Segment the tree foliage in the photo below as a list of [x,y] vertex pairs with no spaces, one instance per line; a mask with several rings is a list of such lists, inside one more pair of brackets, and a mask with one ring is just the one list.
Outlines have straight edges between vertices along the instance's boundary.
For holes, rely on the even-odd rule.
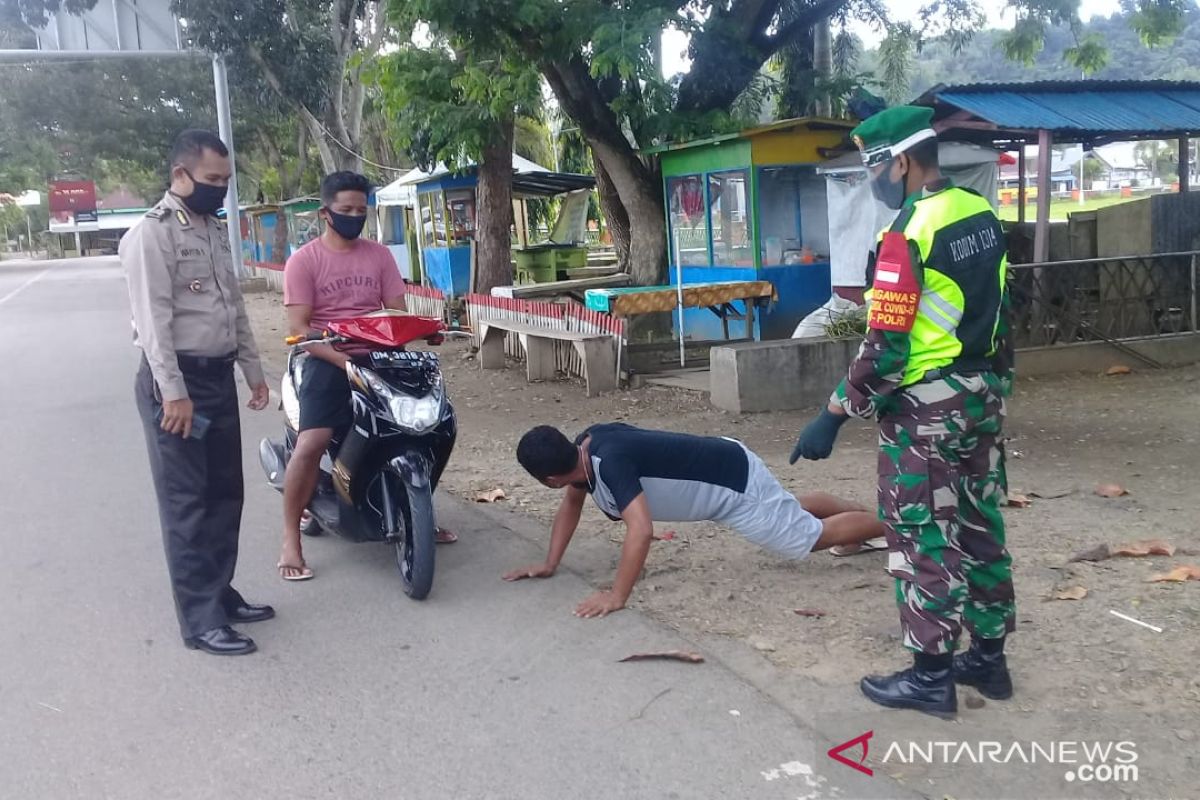
[[408,38],[384,24],[380,0],[173,0],[172,7],[184,21],[185,38],[190,45],[212,52],[227,53],[232,71],[246,71],[255,75],[298,115],[318,151],[325,171],[345,168],[363,171],[364,156],[363,116],[367,94],[362,72],[387,41]]
[[113,165],[128,165],[131,179],[157,175],[159,189],[165,184],[165,153],[172,138],[185,127],[208,126],[215,118],[208,61],[202,60],[153,63],[143,60],[125,60],[90,63],[0,63],[0,175],[8,175],[7,181],[39,188],[58,173],[113,177]]
[[484,148],[496,137],[498,125],[511,125],[518,114],[530,114],[540,101],[540,84],[537,72],[517,55],[485,52],[464,48],[453,50],[442,42],[430,47],[405,47],[380,59],[371,76],[380,89],[382,109],[393,121],[393,132],[418,165],[427,170],[440,161],[451,167],[481,159]]
[[[474,163],[477,167],[475,243],[477,263],[475,291],[487,292],[494,286],[512,283],[509,233],[513,220],[512,197],[512,155],[517,117],[533,115],[541,97],[539,73],[518,52],[468,45],[460,39],[436,37],[427,47],[406,46],[380,59],[371,76],[379,88],[384,110],[392,117],[401,143],[421,167],[429,171],[440,161],[452,169]],[[392,6],[401,24],[416,24],[403,3]]]
[[[1067,26],[1046,28],[1044,45],[1030,65],[1004,59],[1002,47],[1007,32],[993,29],[977,33],[971,47],[956,53],[948,43],[938,41],[925,44],[908,77],[908,83],[899,94],[907,100],[940,83],[1010,82],[1045,80],[1079,80],[1081,71],[1063,57],[1076,42],[1076,34]],[[1096,79],[1117,80],[1168,79],[1173,80],[1200,80],[1200,11],[1194,10],[1185,15],[1181,32],[1168,44],[1153,48],[1146,47],[1131,24],[1129,14],[1120,14],[1105,18],[1094,18],[1083,26],[1080,33],[1104,40],[1109,54],[1108,62],[1089,77]],[[876,75],[881,71],[881,51],[871,50],[863,53],[861,68]]]

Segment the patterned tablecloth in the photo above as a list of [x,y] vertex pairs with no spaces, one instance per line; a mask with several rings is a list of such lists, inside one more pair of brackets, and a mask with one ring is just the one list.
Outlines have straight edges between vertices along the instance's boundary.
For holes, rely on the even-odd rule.
[[[678,305],[678,295],[676,286],[654,286],[610,289],[591,289],[586,292],[586,305],[589,309],[608,313],[616,317],[626,317],[638,314],[673,311]],[[777,291],[770,281],[730,281],[709,283],[685,284],[683,288],[683,306],[688,307],[715,307],[736,300],[753,300],[760,305],[778,299]]]

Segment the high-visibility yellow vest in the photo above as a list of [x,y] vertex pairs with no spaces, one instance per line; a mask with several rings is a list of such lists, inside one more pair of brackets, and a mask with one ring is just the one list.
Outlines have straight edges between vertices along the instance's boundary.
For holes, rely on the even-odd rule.
[[915,321],[910,332],[910,351],[901,387],[918,382],[930,371],[949,367],[967,370],[987,370],[995,350],[995,339],[1007,269],[1006,246],[1000,222],[986,199],[971,191],[953,186],[906,203],[891,230],[903,232],[919,261],[922,276],[922,291]]

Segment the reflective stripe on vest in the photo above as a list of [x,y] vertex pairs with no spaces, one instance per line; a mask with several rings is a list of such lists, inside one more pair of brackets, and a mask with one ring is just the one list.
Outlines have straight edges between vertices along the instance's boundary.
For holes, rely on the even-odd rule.
[[[953,279],[938,269],[942,265],[929,260],[938,233],[949,226],[985,213],[994,216],[994,211],[985,199],[975,194],[954,187],[917,200],[903,228],[906,237],[917,245],[922,265],[922,294],[915,323],[909,335],[910,351],[901,386],[906,386],[921,380],[926,372],[948,366],[962,355],[964,347],[957,334],[968,305],[962,287]],[[993,339],[986,356],[994,352],[994,332],[999,320],[999,300],[994,307],[982,312],[994,314],[991,324]],[[995,277],[1002,287],[1007,267],[1006,258],[1000,257]]]

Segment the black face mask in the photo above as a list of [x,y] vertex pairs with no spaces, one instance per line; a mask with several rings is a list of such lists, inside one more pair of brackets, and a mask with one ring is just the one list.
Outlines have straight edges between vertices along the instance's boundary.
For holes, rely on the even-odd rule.
[[329,219],[330,228],[342,238],[348,240],[355,240],[360,236],[366,223],[366,216],[360,216],[340,214],[326,208]]
[[200,215],[214,215],[224,205],[226,196],[228,192],[228,187],[204,183],[197,180],[189,171],[185,170],[185,173],[193,183],[193,191],[191,195],[180,200],[193,212]]
[[887,207],[893,210],[899,210],[903,205],[906,196],[905,191],[906,176],[902,174],[898,180],[891,180],[891,166],[890,162],[881,173],[871,179],[871,186],[874,196]]

